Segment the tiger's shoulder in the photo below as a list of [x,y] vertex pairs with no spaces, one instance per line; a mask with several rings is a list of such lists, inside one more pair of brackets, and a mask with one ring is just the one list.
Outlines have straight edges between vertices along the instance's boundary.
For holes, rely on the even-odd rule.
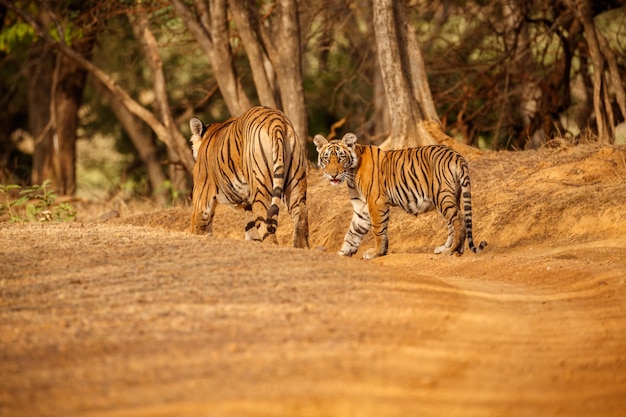
[[219,131],[226,129],[229,126],[238,118],[232,117],[225,121],[205,124],[198,118],[194,117],[189,122],[191,134],[190,140],[192,147],[193,157],[197,160],[198,153],[203,140],[206,138],[210,138],[216,135],[219,135]]

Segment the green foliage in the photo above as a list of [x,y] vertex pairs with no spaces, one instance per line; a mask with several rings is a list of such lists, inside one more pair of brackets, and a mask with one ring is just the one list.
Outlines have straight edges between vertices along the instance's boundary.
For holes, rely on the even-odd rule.
[[0,51],[7,53],[10,53],[13,49],[18,48],[18,49],[27,45],[31,44],[36,37],[33,27],[25,22],[18,21],[13,24],[5,27],[0,31]]
[[71,46],[73,41],[82,39],[84,35],[83,29],[77,27],[71,23],[67,23],[63,30],[63,39],[61,39],[61,35],[56,27],[50,27],[49,32],[51,37],[58,42],[63,41],[67,46]]
[[49,188],[50,180],[46,180],[40,185],[34,185],[23,188],[21,186],[13,184],[6,185],[0,184],[0,195],[2,199],[0,202],[0,216],[6,214],[11,222],[66,222],[71,221],[75,218],[76,212],[72,206],[68,203],[55,204],[57,197],[53,189]]
[[[0,31],[0,51],[9,54],[17,50],[23,49],[28,47],[37,41],[39,38],[34,29],[30,24],[23,21],[12,16],[9,20],[9,24],[5,24]],[[64,25],[63,32],[63,39],[60,34],[56,25],[50,25],[49,29],[49,33],[52,38],[57,41],[63,40],[66,46],[71,46],[72,42],[76,40],[80,40],[84,35],[83,28],[77,26],[70,21]],[[68,19],[76,18],[76,12],[69,11]]]

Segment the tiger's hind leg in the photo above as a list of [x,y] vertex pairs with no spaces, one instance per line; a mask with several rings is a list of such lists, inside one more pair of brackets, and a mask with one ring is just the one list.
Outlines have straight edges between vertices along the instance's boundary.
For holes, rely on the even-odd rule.
[[448,236],[447,240],[444,244],[439,246],[435,248],[434,253],[436,254],[440,254],[445,252],[451,247],[454,240],[454,228],[450,222],[448,225]]
[[[278,223],[279,205],[282,194],[282,172],[274,171],[273,177],[269,166],[263,165],[258,165],[254,167],[253,175],[250,179],[250,190],[254,190],[250,196],[251,204],[251,219],[247,224],[246,228],[250,231],[250,235],[256,235],[254,240],[261,241],[265,243],[278,244],[275,234]],[[254,230],[252,227],[252,221],[254,224]],[[272,190],[270,195],[269,190]]]
[[293,233],[292,245],[296,248],[309,248],[309,244],[308,237],[309,233],[308,216],[308,209],[306,203],[306,188],[307,190],[306,174],[302,178],[293,180],[289,185],[285,195],[284,202],[292,218],[294,230]]
[[[285,156],[284,151],[284,142],[278,133],[272,139],[272,165],[256,166],[256,173],[257,181],[267,190],[272,190],[271,196],[261,194],[266,191],[258,191],[253,204],[253,210],[256,214],[256,221],[259,234],[264,243],[277,244],[276,232],[278,225],[279,204],[283,196],[284,189],[285,169],[284,160]],[[261,206],[266,207],[265,216],[264,218],[261,213]]]
[[267,211],[267,216],[265,224],[266,228],[265,233],[262,234],[262,238],[264,243],[278,244],[276,236],[276,231],[278,224],[279,205],[278,207],[279,197],[273,197],[269,208]]
[[458,207],[454,206],[444,211],[443,216],[447,220],[448,237],[446,241],[443,245],[436,247],[434,253],[436,254],[447,253],[450,255],[456,254],[460,256],[463,254],[466,237],[466,232],[460,216],[460,211]]
[[293,239],[293,247],[298,248],[309,248],[308,233],[309,233],[308,226],[308,209],[306,205],[306,196],[297,204],[289,209],[294,226]]
[[[251,236],[257,235],[254,240],[266,243],[278,244],[275,233],[278,222],[278,218],[279,208],[275,201],[264,201],[264,199],[256,199],[252,204],[252,221],[255,225],[249,229]],[[250,227],[252,223],[248,222],[246,228]]]
[[246,224],[245,227],[245,240],[258,241],[262,240],[259,235],[258,230],[252,210],[252,205],[246,205],[244,208]]

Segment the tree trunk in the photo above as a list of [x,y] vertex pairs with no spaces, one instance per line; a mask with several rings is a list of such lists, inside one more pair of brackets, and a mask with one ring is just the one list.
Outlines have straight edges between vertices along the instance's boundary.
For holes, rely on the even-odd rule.
[[31,180],[32,184],[40,184],[46,179],[52,179],[54,174],[51,155],[53,131],[50,121],[50,100],[52,89],[52,76],[55,64],[55,55],[51,49],[42,44],[34,49],[27,66],[28,77],[27,82],[28,124],[30,133],[34,139],[34,148]]
[[[150,29],[148,20],[144,14],[138,14],[135,19],[130,19],[132,24],[135,35],[141,45],[148,65],[151,70],[154,83],[154,88],[157,106],[161,114],[161,119],[169,134],[171,143],[174,145],[168,148],[168,152],[171,160],[177,162],[183,159],[183,155],[189,152],[189,147],[187,141],[178,130],[169,105],[166,80],[163,71],[163,64],[159,52],[157,43],[155,37]],[[177,192],[185,192],[190,189],[187,175],[175,164],[170,164],[169,174],[172,185]]]
[[[51,180],[51,186],[59,195],[73,195],[76,190],[76,132],[78,119],[77,114],[81,103],[87,75],[85,71],[62,54],[55,54],[46,47],[36,49],[42,55],[37,58],[39,62],[30,66],[33,75],[29,79],[28,97],[31,134],[36,138],[31,179],[34,184],[39,184],[47,179]],[[78,42],[75,47],[88,55],[91,51],[94,40],[87,37]],[[42,12],[41,20],[48,21],[46,13]]]
[[273,23],[271,33],[262,25],[258,25],[258,30],[269,58],[276,73],[282,107],[285,113],[292,122],[300,140],[305,146],[308,139],[308,126],[303,83],[301,38],[297,7],[297,2],[290,0],[278,0],[279,9],[277,21]]
[[266,54],[259,39],[260,36],[255,29],[258,28],[258,15],[251,8],[257,5],[251,5],[248,0],[230,0],[231,11],[249,61],[258,97],[261,105],[272,107],[277,107],[273,68],[267,72],[269,59]]
[[614,140],[614,131],[615,123],[609,95],[608,86],[605,80],[605,61],[600,46],[592,13],[591,5],[588,0],[565,0],[568,7],[573,10],[577,17],[582,23],[584,28],[584,32],[592,62],[593,68],[593,104],[598,134],[598,141],[602,143],[612,143]]
[[[504,67],[506,74],[505,90],[501,100],[499,118],[492,142],[492,148],[498,148],[500,144],[500,130],[503,120],[510,113],[517,114],[523,123],[523,130],[513,141],[512,146],[520,149],[524,148],[534,134],[531,123],[536,116],[541,98],[541,92],[532,74],[536,74],[534,61],[528,58],[528,54],[531,49],[529,30],[522,8],[522,0],[509,0],[502,3],[502,28],[505,50],[510,59],[509,64]],[[518,92],[519,104],[514,108],[509,107],[511,101],[508,97],[508,90],[510,83],[515,85]],[[508,141],[508,133],[505,137]],[[509,81],[514,78],[513,83]]]
[[278,63],[275,67],[277,73],[281,99],[284,110],[292,122],[301,142],[305,150],[308,137],[308,126],[303,84],[302,61],[302,53],[299,22],[296,2],[292,0],[280,0],[281,10],[281,16],[280,31],[277,37]]
[[237,76],[230,47],[226,5],[226,0],[209,0],[208,5],[206,1],[200,0],[194,0],[195,7],[197,12],[197,19],[182,0],[171,0],[176,12],[181,18],[209,58],[214,71],[215,77],[227,107],[231,115],[238,116],[251,107],[251,103],[244,90]]
[[374,28],[380,67],[391,117],[391,133],[389,138],[380,146],[385,149],[396,149],[437,143],[421,124],[424,119],[439,122],[428,86],[420,46],[415,36],[414,30],[410,29],[407,21],[405,1],[383,0],[373,0]]
[[167,191],[164,187],[166,177],[163,172],[161,164],[157,157],[157,150],[154,144],[151,132],[148,126],[135,116],[124,106],[105,88],[99,83],[95,83],[97,91],[105,97],[110,108],[127,133],[141,160],[146,167],[153,196],[158,204],[167,204]]
[[[297,9],[297,2],[290,0],[281,0],[277,2],[278,18],[271,26],[271,31],[261,24],[256,5],[245,0],[231,0],[231,10],[250,62],[257,91],[261,104],[282,108],[293,124],[301,141],[305,143],[308,137],[306,107],[304,101],[301,42]],[[231,114],[237,116],[250,107],[251,103],[238,80],[230,47],[227,21],[226,0],[209,0],[208,4],[201,0],[194,0],[197,18],[182,0],[171,0],[177,13],[183,20],[209,58],[223,97]],[[280,101],[276,97],[273,79],[274,71],[276,75]],[[272,67],[267,66],[268,58]],[[258,42],[260,37],[262,45]]]
[[143,122],[129,112],[125,107],[120,105],[115,99],[110,107],[125,130],[138,153],[142,162],[146,167],[149,180],[153,196],[158,204],[165,205],[168,201],[168,195],[167,191],[164,187],[166,177],[163,172],[161,163],[157,157],[157,151],[154,145],[150,129],[147,128]]
[[[51,113],[54,130],[52,158],[53,158],[54,173],[53,186],[56,192],[63,195],[73,195],[76,190],[76,134],[78,122],[78,111],[81,104],[84,89],[87,76],[87,72],[66,56],[58,53],[57,58],[51,104]],[[75,46],[84,55],[90,56],[94,40],[86,40]]]
[[373,79],[374,91],[373,103],[374,109],[371,120],[375,121],[372,133],[373,139],[382,138],[389,135],[391,120],[388,103],[385,92],[384,84],[381,73],[380,68],[374,69]]
[[[56,40],[51,37],[45,27],[40,24],[33,16],[23,9],[17,8],[14,4],[4,0],[0,0],[0,2],[21,17],[34,28],[35,32],[48,44],[52,45],[59,51],[77,63],[99,81],[106,88],[132,113],[144,121],[154,132],[160,140],[166,144],[166,146],[174,148],[177,145],[172,141],[168,128],[161,123],[152,113],[130,97],[128,93],[124,90],[107,74],[78,52],[65,44]],[[192,173],[196,163],[189,148],[181,156],[181,162],[189,174]]]
[[610,77],[610,90],[614,92],[616,100],[622,116],[622,119],[626,119],[626,92],[623,84],[621,80],[621,77],[615,54],[609,45],[607,40],[601,32],[596,27],[596,33],[598,40],[599,46],[606,60]]

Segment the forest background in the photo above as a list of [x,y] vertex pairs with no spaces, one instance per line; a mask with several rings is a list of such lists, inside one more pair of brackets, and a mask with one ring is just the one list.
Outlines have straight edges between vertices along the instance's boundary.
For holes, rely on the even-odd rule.
[[60,194],[91,198],[146,196],[162,204],[188,196],[193,162],[188,142],[188,120],[196,115],[206,123],[224,120],[257,103],[284,109],[309,147],[309,158],[316,158],[309,138],[318,132],[333,137],[354,131],[361,142],[401,147],[429,143],[428,133],[408,125],[433,121],[460,143],[486,149],[516,150],[544,146],[552,141],[625,143],[626,9],[617,1],[562,0],[547,1],[411,0],[303,0],[39,1],[0,0],[0,183],[38,184],[48,179]]

